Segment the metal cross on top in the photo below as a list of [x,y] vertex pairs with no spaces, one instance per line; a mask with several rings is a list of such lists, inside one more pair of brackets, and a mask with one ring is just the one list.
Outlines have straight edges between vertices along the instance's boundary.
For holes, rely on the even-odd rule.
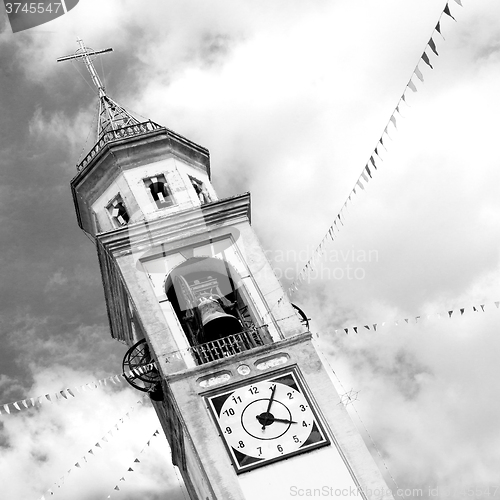
[[86,47],[82,39],[78,38],[77,37],[77,41],[80,47],[75,54],[69,56],[65,56],[57,59],[57,62],[62,62],[68,60],[79,59],[83,59],[84,62],[92,78],[94,85],[98,88],[100,97],[105,95],[105,88],[102,83],[96,71],[91,58],[93,56],[113,51],[113,49],[109,48],[101,50],[94,50]]
[[99,95],[99,116],[97,126],[97,143],[103,134],[110,132],[116,133],[123,129],[140,123],[139,120],[108,96],[96,70],[93,63],[93,58],[97,55],[113,51],[113,49],[109,48],[101,50],[96,50],[86,47],[82,39],[77,38],[79,48],[75,54],[58,58],[57,62],[72,60],[83,60],[91,76],[93,83],[97,87]]

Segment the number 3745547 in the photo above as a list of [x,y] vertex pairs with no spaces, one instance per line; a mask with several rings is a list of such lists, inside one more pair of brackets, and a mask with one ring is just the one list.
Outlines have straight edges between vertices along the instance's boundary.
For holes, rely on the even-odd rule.
[[48,2],[50,3],[42,2],[37,3],[35,2],[14,2],[12,3],[5,3],[7,14],[28,13],[34,14],[39,13],[50,13],[56,14],[63,10],[61,2]]

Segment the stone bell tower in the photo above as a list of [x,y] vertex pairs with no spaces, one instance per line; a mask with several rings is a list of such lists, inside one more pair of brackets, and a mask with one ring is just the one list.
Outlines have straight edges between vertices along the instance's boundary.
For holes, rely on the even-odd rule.
[[305,316],[288,301],[251,227],[250,197],[247,193],[219,200],[212,186],[209,150],[152,121],[140,121],[108,96],[92,64],[92,57],[106,51],[92,51],[79,40],[80,48],[73,57],[84,60],[99,94],[100,109],[97,143],[80,164],[71,185],[79,226],[95,241],[101,270],[112,337],[130,346],[123,363],[129,382],[138,390],[148,391],[172,451],[173,461],[180,471],[192,500],[260,500],[307,496],[353,496],[369,499],[393,499],[384,480],[349,417],[313,345]]

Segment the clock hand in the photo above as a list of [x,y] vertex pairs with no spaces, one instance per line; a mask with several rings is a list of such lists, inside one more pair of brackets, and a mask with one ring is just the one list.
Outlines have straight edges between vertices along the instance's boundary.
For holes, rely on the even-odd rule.
[[267,422],[269,424],[275,422],[287,423],[289,424],[296,423],[298,422],[284,419],[280,419],[275,417],[271,414],[267,414],[266,413],[258,415],[257,414],[256,419],[261,423],[265,423]]
[[277,422],[287,423],[291,424],[293,423],[297,423],[297,422],[289,420],[282,419],[276,418],[274,418],[274,421]]
[[[276,384],[274,384],[271,390],[272,391],[270,400],[269,401],[267,409],[265,413],[269,413],[270,411],[271,406],[273,402],[276,389]],[[262,427],[262,430],[265,430],[267,420],[265,420]]]

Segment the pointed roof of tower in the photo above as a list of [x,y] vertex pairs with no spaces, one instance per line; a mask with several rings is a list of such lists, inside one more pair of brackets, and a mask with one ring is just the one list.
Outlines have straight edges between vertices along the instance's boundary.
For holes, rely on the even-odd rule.
[[93,60],[97,55],[114,50],[111,48],[100,50],[96,50],[86,47],[82,39],[77,38],[79,48],[75,54],[58,58],[57,62],[69,60],[79,60],[83,61],[92,78],[92,81],[98,91],[99,103],[99,113],[97,123],[97,133],[96,144],[77,169],[80,170],[86,166],[89,155],[93,158],[97,152],[106,143],[113,140],[150,131],[161,127],[157,124],[151,121],[142,122],[109,96],[93,64]]

